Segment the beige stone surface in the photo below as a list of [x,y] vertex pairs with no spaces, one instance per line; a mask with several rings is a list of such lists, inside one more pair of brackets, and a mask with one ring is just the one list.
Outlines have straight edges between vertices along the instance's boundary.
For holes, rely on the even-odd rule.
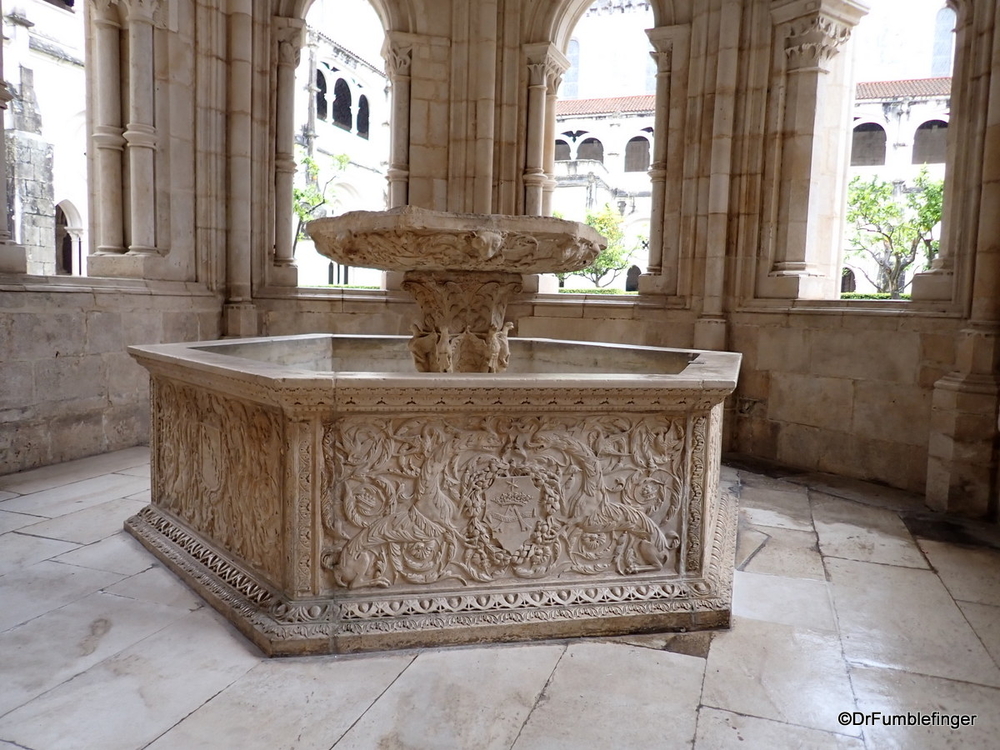
[[837,722],[836,711],[852,709],[854,698],[840,649],[840,641],[835,632],[810,630],[756,619],[738,619],[733,630],[716,635],[707,661],[702,700],[704,706],[830,732],[844,732],[858,737],[860,730],[844,730]]
[[815,532],[766,527],[766,543],[748,560],[738,568],[747,572],[771,575],[783,575],[814,580],[824,580],[826,576]]
[[920,539],[919,545],[953,597],[960,601],[1000,606],[1000,577],[996,573],[1000,567],[1000,550],[985,548],[965,548],[924,539]]
[[716,748],[720,750],[733,750],[737,748],[764,747],[794,747],[803,750],[862,750],[865,746],[861,738],[848,736],[840,733],[826,732],[706,707],[701,707],[698,713],[698,728],[695,747]]
[[[120,529],[100,541],[0,576],[0,640],[5,658],[0,659],[0,700],[21,704],[0,717],[0,741],[22,747],[215,748],[235,743],[247,748],[405,745],[415,747],[472,746],[481,747],[619,746],[621,737],[637,738],[634,744],[714,750],[730,747],[860,748],[865,747],[992,747],[1000,724],[994,714],[997,690],[989,664],[998,658],[997,606],[956,600],[942,580],[965,581],[966,591],[980,591],[981,560],[966,548],[936,542],[934,552],[948,572],[825,558],[832,582],[801,577],[797,562],[769,574],[742,573],[737,579],[737,614],[731,631],[631,636],[328,657],[266,658],[204,605],[179,581]],[[978,714],[975,726],[959,729],[840,725],[839,712]],[[79,484],[128,453],[77,461],[57,473],[65,485]],[[888,503],[884,488],[853,481],[851,507],[872,508]],[[768,527],[768,539],[754,560],[787,535],[799,540],[812,533]],[[740,470],[745,486],[788,488],[787,482]],[[834,589],[837,616],[831,621],[818,595],[823,587]],[[895,656],[891,668],[864,666],[872,655]],[[843,596],[846,570],[857,580],[856,592]],[[762,510],[780,491],[753,500]],[[931,675],[944,663],[952,677]],[[860,513],[859,528],[871,517]]]
[[[696,705],[692,700],[702,684],[706,662],[695,657],[623,646],[582,643],[570,645],[555,667],[534,711],[519,733],[513,748],[530,748],[544,746],[555,748],[604,747],[610,746],[651,747],[667,739],[676,746],[684,746],[695,738]],[[608,667],[614,661],[614,678]]]
[[930,715],[936,712],[952,717],[975,716],[974,723],[954,729],[949,726],[886,726],[880,722],[864,728],[865,738],[879,747],[981,748],[985,750],[996,745],[996,726],[992,717],[1000,692],[996,687],[989,687],[896,670],[852,667],[851,676],[857,693],[859,710],[867,713],[878,711],[884,715],[920,713]]
[[[929,570],[883,566],[863,562],[829,559],[827,565],[833,589],[834,602],[842,634],[845,655],[851,662],[866,666],[909,671],[946,678],[971,681],[996,687],[1000,686],[1000,672],[938,577]],[[877,569],[882,579],[891,582],[891,587],[875,589],[868,583]],[[947,640],[940,633],[949,633]]]
[[736,617],[777,623],[819,631],[836,631],[836,625],[829,587],[825,580],[812,580],[799,577],[765,575],[743,571],[736,571],[734,578],[733,610]]
[[897,514],[887,509],[869,507],[819,493],[811,493],[811,502],[816,530],[819,538],[819,547],[824,556],[918,568],[928,568],[927,562],[906,527]]

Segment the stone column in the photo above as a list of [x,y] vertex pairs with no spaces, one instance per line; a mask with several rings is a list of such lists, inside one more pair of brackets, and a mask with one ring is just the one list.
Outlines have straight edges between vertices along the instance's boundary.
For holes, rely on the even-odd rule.
[[543,207],[543,190],[546,180],[544,165],[545,135],[546,133],[547,61],[548,44],[534,44],[523,47],[527,56],[528,74],[528,90],[525,167],[523,178],[525,192],[524,213],[528,215],[541,215]]
[[258,333],[257,315],[252,298],[251,250],[252,246],[252,182],[253,170],[251,148],[252,135],[253,9],[252,0],[234,0],[230,4],[226,30],[229,36],[226,105],[228,113],[226,137],[226,295],[223,324],[226,337],[252,336]]
[[670,81],[673,47],[672,40],[665,40],[653,36],[651,29],[649,33],[654,49],[650,54],[657,66],[656,81],[652,163],[648,172],[651,182],[651,216],[647,273],[652,276],[660,276],[663,271],[663,246],[664,236],[663,225],[665,206],[665,184],[667,173],[667,130],[670,96]]
[[569,61],[553,48],[549,55],[547,68],[544,141],[544,167],[546,178],[543,188],[542,214],[547,216],[552,214],[552,206],[553,194],[557,184],[554,177],[555,165],[556,105],[558,91],[565,73],[569,66]]
[[974,245],[969,324],[959,335],[956,347],[955,370],[934,384],[928,452],[927,504],[934,509],[976,517],[986,517],[996,521],[1000,515],[1000,458],[998,452],[1000,401],[1000,199],[1000,31],[1000,7],[989,8],[991,34],[979,34],[968,50],[970,59],[992,59],[992,70],[980,101],[985,115],[981,132],[968,139],[972,143],[982,143],[982,151],[970,155],[981,162],[981,189],[978,211],[978,226],[968,234]]
[[775,53],[783,63],[783,85],[774,89],[785,93],[783,103],[778,96],[780,157],[776,185],[777,212],[773,232],[773,256],[770,270],[759,286],[760,296],[788,298],[833,298],[839,293],[841,242],[843,230],[843,202],[849,153],[850,59],[838,54],[867,9],[853,0],[772,0],[771,9],[777,43],[782,46]]
[[154,162],[156,146],[156,130],[154,126],[153,17],[159,5],[159,0],[124,0],[128,6],[129,82],[129,120],[123,136],[128,148],[130,236],[129,253],[142,255],[156,253],[154,183]]
[[391,32],[387,36],[383,52],[386,63],[386,70],[391,83],[392,107],[390,142],[390,164],[388,172],[389,192],[389,209],[407,205],[408,201],[409,166],[409,138],[411,69],[413,46],[411,42]]
[[[13,273],[24,274],[27,270],[27,262],[25,249],[13,243],[9,223],[7,189],[7,163],[6,140],[4,122],[4,111],[13,97],[7,87],[3,74],[3,48],[0,42],[0,210],[3,214],[0,218],[0,273]],[[0,18],[3,18],[2,7],[0,2]]]
[[[973,199],[981,165],[977,134],[980,123],[976,121],[985,111],[987,104],[971,50],[978,40],[970,20],[975,14],[970,12],[960,14],[959,26],[955,29],[956,40],[950,102],[950,120],[946,159],[946,185],[942,214],[942,234],[937,255],[927,271],[915,274],[911,286],[911,298],[916,301],[950,301],[956,298],[956,255],[965,255],[973,241],[975,221],[969,221],[969,212],[978,210],[978,201]],[[978,65],[988,64],[983,59]]]
[[94,0],[92,7],[95,59],[92,69],[95,80],[96,104],[93,116],[94,127],[92,140],[96,153],[93,163],[96,169],[95,181],[102,200],[91,208],[97,212],[95,225],[98,234],[95,245],[97,255],[115,255],[125,253],[122,168],[125,143],[123,135],[121,105],[120,47],[120,29],[117,5],[109,0]]
[[[274,22],[274,33],[277,57],[276,71],[275,136],[275,212],[274,265],[278,267],[294,267],[293,248],[294,216],[293,203],[293,184],[296,167],[294,157],[294,114],[295,71],[298,66],[303,39],[304,23],[296,19],[275,17]],[[297,285],[297,273],[292,272],[289,279],[277,279],[278,283],[293,286]]]
[[[685,76],[687,71],[688,45],[690,31],[688,26],[673,26],[650,29],[647,34],[654,49],[650,54],[657,63],[656,86],[656,104],[650,169],[648,173],[651,180],[651,208],[648,270],[639,279],[639,292],[673,295],[677,294],[679,253],[681,190],[684,177],[683,133],[686,104]],[[673,168],[668,171],[667,164],[672,164]]]

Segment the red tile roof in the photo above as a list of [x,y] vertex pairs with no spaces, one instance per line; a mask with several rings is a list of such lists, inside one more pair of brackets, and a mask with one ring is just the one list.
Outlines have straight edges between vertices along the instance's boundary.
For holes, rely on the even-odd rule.
[[[951,77],[946,77],[870,82],[864,82],[857,85],[856,99],[861,100],[872,100],[908,97],[949,96],[951,88]],[[562,99],[557,101],[556,115],[560,117],[585,116],[601,114],[653,112],[655,95],[632,95],[634,96],[582,99]]]
[[622,113],[632,113],[653,112],[655,95],[638,95],[634,96],[588,99],[557,100],[556,116],[576,116],[597,114]]
[[857,85],[856,99],[861,100],[873,100],[912,97],[949,96],[951,89],[951,77],[932,78],[869,82],[864,82]]

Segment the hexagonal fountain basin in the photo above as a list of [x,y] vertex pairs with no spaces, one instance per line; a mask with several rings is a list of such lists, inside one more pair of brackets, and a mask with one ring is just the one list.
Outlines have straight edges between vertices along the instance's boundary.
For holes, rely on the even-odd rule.
[[740,354],[534,340],[510,340],[511,365],[506,373],[414,373],[405,337],[313,335],[130,348],[131,353],[152,375],[152,502],[125,527],[268,654],[323,653],[459,643],[718,627],[729,623],[735,525],[735,504],[718,490],[723,399],[735,388]]

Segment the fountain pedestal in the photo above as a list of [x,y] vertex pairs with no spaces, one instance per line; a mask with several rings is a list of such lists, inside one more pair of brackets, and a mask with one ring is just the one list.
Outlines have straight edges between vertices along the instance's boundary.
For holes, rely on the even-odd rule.
[[409,343],[416,369],[421,372],[503,372],[507,367],[509,359],[508,333],[514,324],[504,322],[507,305],[511,296],[521,291],[521,274],[485,271],[406,271],[402,288],[414,297],[422,313],[421,323],[412,325],[413,335]]
[[421,310],[422,321],[414,325],[410,348],[418,372],[502,372],[507,366],[509,324],[504,323],[509,298],[520,291],[523,273],[567,272],[586,267],[607,244],[603,237],[589,226],[552,217],[480,215],[441,213],[408,206],[385,212],[355,212],[311,222],[307,228],[321,254],[342,264],[405,272],[402,288],[413,295]]

